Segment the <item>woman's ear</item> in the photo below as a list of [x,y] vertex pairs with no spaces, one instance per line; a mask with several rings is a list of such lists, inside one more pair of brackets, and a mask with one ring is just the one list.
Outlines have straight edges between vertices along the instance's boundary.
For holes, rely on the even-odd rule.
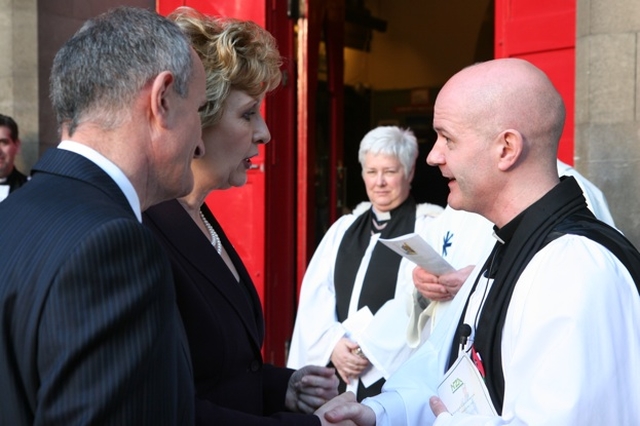
[[415,174],[415,167],[413,167],[410,171],[410,172],[407,179],[409,181],[407,182],[412,182],[413,179]]
[[500,158],[498,164],[499,169],[503,171],[509,170],[514,164],[518,162],[524,151],[524,141],[521,133],[516,130],[511,129],[507,129],[500,134],[498,142],[498,146]]

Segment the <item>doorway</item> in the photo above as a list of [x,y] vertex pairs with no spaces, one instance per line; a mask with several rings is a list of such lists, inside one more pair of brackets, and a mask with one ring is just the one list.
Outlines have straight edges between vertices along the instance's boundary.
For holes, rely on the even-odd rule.
[[[336,34],[327,34],[321,25],[316,29],[320,32],[318,46],[307,45],[308,49],[318,49],[317,84],[315,98],[315,137],[310,148],[315,151],[313,188],[315,192],[313,225],[308,228],[309,247],[315,248],[330,225],[341,215],[349,212],[359,203],[367,200],[357,156],[360,140],[371,129],[380,125],[395,125],[413,130],[419,142],[419,155],[411,193],[418,202],[445,205],[449,189],[438,169],[427,165],[426,157],[436,139],[432,124],[434,99],[443,83],[458,70],[473,63],[494,58],[494,2],[490,0],[458,0],[447,2],[416,2],[409,0],[346,0],[344,4],[344,32],[341,37],[344,47],[344,63],[338,65],[344,69],[344,86],[341,94],[343,106],[341,152],[331,152],[330,136],[333,124],[331,106],[336,94],[331,91],[328,81],[334,65],[326,51]],[[339,170],[330,170],[332,156],[340,157],[342,166]],[[298,264],[302,270],[313,253],[311,249]],[[330,205],[332,190],[336,203]],[[298,275],[302,278],[303,270]]]

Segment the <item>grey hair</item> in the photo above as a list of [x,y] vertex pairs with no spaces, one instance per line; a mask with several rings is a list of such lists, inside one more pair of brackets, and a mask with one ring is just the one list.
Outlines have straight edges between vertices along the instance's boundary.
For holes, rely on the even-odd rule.
[[380,126],[368,132],[361,141],[358,156],[360,164],[364,169],[364,162],[366,154],[369,153],[376,155],[380,154],[393,156],[397,158],[404,168],[405,176],[408,178],[413,170],[418,156],[418,147],[416,138],[413,132],[409,129],[402,129],[396,126]]
[[65,43],[55,56],[50,77],[50,98],[60,127],[66,126],[69,136],[73,134],[78,125],[84,122],[93,122],[105,129],[111,129],[120,125],[130,115],[130,107],[143,87],[163,71],[170,71],[174,77],[174,91],[184,99],[188,94],[188,88],[193,68],[193,63],[188,40],[176,24],[154,12],[140,8],[130,7],[118,7],[86,22],[74,36]]

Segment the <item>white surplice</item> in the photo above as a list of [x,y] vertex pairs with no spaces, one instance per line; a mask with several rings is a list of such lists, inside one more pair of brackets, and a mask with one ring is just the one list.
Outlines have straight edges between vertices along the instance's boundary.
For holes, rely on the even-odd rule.
[[[370,203],[362,203],[352,213],[341,217],[328,230],[311,259],[302,283],[297,315],[287,363],[288,367],[296,369],[310,364],[327,365],[334,347],[341,338],[346,336],[357,342],[372,365],[360,378],[366,386],[388,376],[415,351],[407,346],[405,336],[413,288],[412,274],[415,264],[403,258],[400,263],[394,298],[388,301],[372,316],[366,307],[357,312],[357,303],[372,253],[380,234],[373,234],[357,272],[347,318],[342,324],[337,320],[334,280],[334,268],[338,250],[345,232],[359,216],[370,208]],[[424,234],[428,226],[443,209],[437,205],[421,204],[417,206],[415,232]],[[357,391],[357,379],[348,385],[348,390]]]
[[640,420],[640,297],[628,271],[613,254],[587,237],[565,235],[551,242],[537,253],[523,272],[515,287],[505,321],[502,342],[502,360],[505,383],[503,412],[501,417],[490,417],[443,414],[435,420],[428,401],[442,379],[449,357],[449,349],[463,308],[474,280],[483,265],[478,265],[443,316],[426,343],[388,379],[381,394],[362,401],[376,412],[377,426],[441,425],[636,425]]

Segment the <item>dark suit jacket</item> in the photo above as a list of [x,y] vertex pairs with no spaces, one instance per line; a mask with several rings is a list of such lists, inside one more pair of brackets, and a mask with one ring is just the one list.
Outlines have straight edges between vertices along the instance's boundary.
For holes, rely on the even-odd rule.
[[23,174],[15,167],[14,167],[11,173],[7,177],[6,184],[10,186],[10,192],[13,192],[18,189],[25,184],[28,180],[27,176]]
[[176,306],[169,261],[151,233],[138,222],[124,195],[113,180],[92,162],[72,152],[57,149],[48,151],[34,167],[33,180],[0,204],[0,367],[0,425],[187,425],[193,423],[193,391],[189,354]]
[[179,309],[183,319],[191,351],[197,395],[196,415],[198,424],[243,426],[260,425],[320,425],[319,419],[314,416],[283,412],[286,389],[293,370],[264,364],[260,351],[264,337],[264,320],[259,298],[251,279],[239,257],[210,211],[205,207],[205,215],[221,238],[222,243],[240,275],[240,284],[234,277],[208,240],[178,202],[174,200],[150,208],[143,215],[143,221],[156,235],[169,254],[172,263]]

